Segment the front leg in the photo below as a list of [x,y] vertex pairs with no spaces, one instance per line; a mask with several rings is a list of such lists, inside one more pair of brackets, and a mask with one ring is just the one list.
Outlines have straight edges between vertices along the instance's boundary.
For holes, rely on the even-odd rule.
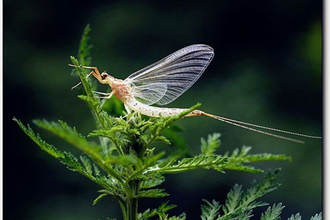
[[[103,84],[107,84],[107,81],[102,78],[101,74],[98,69],[97,67],[81,66],[80,64],[80,66],[69,64],[69,66],[79,68],[89,69],[94,70],[90,72],[86,77],[87,78],[91,75],[93,75],[99,82]],[[81,84],[80,83],[73,87],[74,88]]]

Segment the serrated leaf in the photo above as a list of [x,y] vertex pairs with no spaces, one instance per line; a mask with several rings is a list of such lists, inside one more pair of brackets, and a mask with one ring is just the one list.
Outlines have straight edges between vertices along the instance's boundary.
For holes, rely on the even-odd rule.
[[66,141],[81,150],[87,155],[90,157],[94,157],[95,158],[99,157],[99,152],[102,148],[100,146],[93,143],[89,143],[84,136],[77,132],[75,128],[72,128],[66,124],[67,123],[61,121],[57,122],[48,122],[48,121],[44,119],[45,120],[34,120],[33,122],[40,127],[52,133]]
[[204,155],[208,156],[213,155],[215,151],[219,148],[221,142],[220,141],[220,136],[222,136],[218,133],[213,133],[215,134],[208,135],[208,137],[206,141],[204,138],[201,138],[201,154]]
[[57,122],[59,123],[53,122],[49,122],[46,120],[34,120],[34,123],[40,127],[52,133],[66,141],[85,153],[89,157],[101,168],[107,173],[117,179],[123,178],[110,166],[102,162],[102,157],[100,153],[102,147],[93,143],[89,143],[82,135],[77,132],[75,128],[72,128],[65,123],[61,121]]
[[80,158],[80,159],[82,162],[84,166],[86,171],[88,174],[92,174],[92,165],[89,159],[85,156],[81,155]]
[[15,119],[14,119],[25,133],[43,150],[52,156],[58,159],[62,164],[66,165],[69,170],[73,171],[78,172],[87,177],[98,184],[104,187],[108,187],[110,184],[110,188],[114,187],[113,183],[109,184],[108,179],[103,176],[99,174],[98,173],[99,177],[95,178],[91,173],[87,172],[83,165],[79,162],[77,158],[69,152],[65,152],[58,149],[42,140],[39,136],[40,135],[36,135],[30,127],[25,127],[19,120]]
[[289,220],[301,220],[301,217],[299,213],[298,213],[295,215],[292,214],[290,218],[287,219]]
[[90,43],[90,39],[89,34],[91,30],[91,28],[89,24],[87,24],[83,32],[79,46],[78,55],[81,65],[86,66],[90,66],[91,64],[91,50],[93,46]]
[[172,144],[170,142],[166,137],[162,136],[158,136],[155,140],[156,141],[163,142],[167,144],[168,145]]
[[312,219],[309,220],[322,220],[322,212],[318,214],[317,214],[310,218]]
[[161,173],[153,172],[148,172],[144,174],[139,178],[141,181],[140,188],[142,189],[146,189],[151,188],[157,186],[161,184],[165,181],[165,177],[160,174]]
[[227,157],[223,157],[218,155],[207,156],[201,155],[199,155],[192,158],[184,158],[176,163],[175,162],[175,165],[173,160],[170,161],[162,167],[160,167],[153,169],[153,171],[157,171],[166,174],[178,173],[196,169],[213,169],[218,171],[222,171],[224,166],[228,163]]
[[[261,216],[261,220],[281,220],[280,215],[285,206],[281,206],[283,205],[280,203],[279,204],[275,204],[271,207],[268,207],[266,211]],[[292,220],[298,220],[300,219],[292,218],[294,219],[289,219]]]
[[187,214],[183,213],[178,216],[173,216],[168,218],[168,220],[185,220],[186,219],[186,215]]
[[228,165],[225,166],[224,169],[229,170],[241,171],[245,172],[256,173],[260,173],[264,172],[263,170],[255,168],[255,167],[245,165],[242,163],[230,163],[229,161]]
[[24,132],[24,133],[32,139],[41,149],[45,151],[52,156],[56,158],[63,157],[64,157],[63,153],[52,145],[49,144],[40,138],[39,134],[35,134],[34,132],[28,124],[26,128],[21,121],[15,118],[13,118],[13,122],[14,120]]
[[159,153],[151,156],[142,160],[139,161],[142,163],[138,164],[135,164],[138,166],[136,166],[134,171],[128,178],[128,180],[139,179],[142,177],[140,176],[145,174],[146,173],[155,171],[153,170],[158,168],[157,167],[157,166],[155,167],[156,163],[165,155],[165,152],[161,152]]
[[291,157],[287,156],[283,154],[278,154],[276,155],[268,153],[262,153],[264,154],[260,154],[248,155],[244,158],[251,162],[255,162],[270,161],[291,161]]
[[[152,210],[150,209],[145,210],[143,213],[139,213],[138,215],[138,219],[145,220],[145,219],[149,219],[153,217],[158,215],[159,216],[167,216],[166,212],[167,213],[170,210],[176,207],[176,205],[168,205],[168,202],[164,202],[166,203],[162,203],[158,208]],[[184,215],[180,215],[181,217]],[[182,219],[184,218],[179,218]],[[162,219],[161,217],[160,219]]]
[[202,220],[215,220],[219,214],[219,209],[220,211],[221,205],[213,199],[212,203],[208,202],[207,200],[203,200],[204,204],[205,203],[207,204],[201,205],[202,214],[201,217]]
[[169,196],[169,194],[164,192],[164,189],[151,189],[149,190],[144,190],[140,191],[138,195],[136,196],[139,198],[161,198]]
[[[220,205],[219,203],[215,202],[211,203],[206,201],[207,205],[202,206],[202,214],[204,219],[210,220],[214,219],[219,220],[227,220],[231,219],[240,220],[248,220],[252,215],[252,210],[255,208],[266,205],[268,204],[263,202],[256,200],[275,189],[278,185],[274,181],[279,171],[277,170],[273,172],[269,172],[266,174],[264,182],[257,184],[256,183],[250,188],[245,191],[242,190],[242,187],[236,184],[231,191],[227,194],[227,198],[224,205]],[[273,209],[266,212],[265,215],[273,217],[274,216],[276,217],[278,212],[279,214],[282,210],[280,206],[273,206]],[[223,214],[219,213],[222,209]],[[222,208],[220,211],[220,207]]]
[[253,216],[252,211],[252,210],[248,211],[247,211],[240,214],[236,219],[239,220],[248,220]]
[[242,186],[235,184],[234,186],[227,195],[227,198],[225,206],[223,206],[224,213],[234,212],[233,211],[234,209],[239,206],[241,201],[243,192],[242,190]]

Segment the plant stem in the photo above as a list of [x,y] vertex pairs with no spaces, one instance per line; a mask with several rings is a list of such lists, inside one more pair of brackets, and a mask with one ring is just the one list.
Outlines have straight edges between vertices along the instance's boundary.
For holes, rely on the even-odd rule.
[[137,220],[138,208],[138,200],[137,196],[139,192],[140,188],[139,190],[140,181],[136,180],[134,180],[129,183],[131,190],[134,194],[134,196],[132,197],[128,197],[127,200],[127,214],[126,216],[127,220]]

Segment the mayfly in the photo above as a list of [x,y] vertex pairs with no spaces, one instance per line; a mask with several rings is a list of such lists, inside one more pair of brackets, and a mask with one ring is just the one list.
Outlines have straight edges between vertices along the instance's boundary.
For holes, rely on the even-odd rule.
[[[150,105],[156,104],[159,105],[165,105],[175,100],[192,86],[199,78],[210,63],[214,56],[214,51],[212,47],[202,44],[196,44],[185,47],[150,65],[130,75],[124,80],[118,79],[105,72],[100,73],[97,67],[77,66],[69,64],[69,66],[80,68],[90,69],[91,71],[88,76],[93,75],[100,83],[109,85],[112,89],[112,93],[107,93],[95,92],[105,96],[99,98],[110,98],[113,94],[124,103],[126,109],[132,110],[151,117],[164,117],[176,115],[189,109],[179,108],[173,108],[155,107]],[[200,110],[194,110],[185,116],[207,116],[226,123],[256,132],[283,139],[300,143],[304,142],[291,138],[278,135],[257,129],[262,129],[309,138],[322,138],[320,137],[312,136],[253,124],[235,120],[210,114]],[[80,83],[75,86],[72,89],[79,85]]]

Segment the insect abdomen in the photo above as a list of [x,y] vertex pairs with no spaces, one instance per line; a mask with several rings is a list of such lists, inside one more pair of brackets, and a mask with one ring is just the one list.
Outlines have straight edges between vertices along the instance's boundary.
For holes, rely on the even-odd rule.
[[131,99],[125,103],[128,108],[132,110],[151,117],[166,117],[176,115],[182,112],[187,110],[188,109],[174,108],[165,108],[155,107],[144,104],[140,102],[135,99]]

